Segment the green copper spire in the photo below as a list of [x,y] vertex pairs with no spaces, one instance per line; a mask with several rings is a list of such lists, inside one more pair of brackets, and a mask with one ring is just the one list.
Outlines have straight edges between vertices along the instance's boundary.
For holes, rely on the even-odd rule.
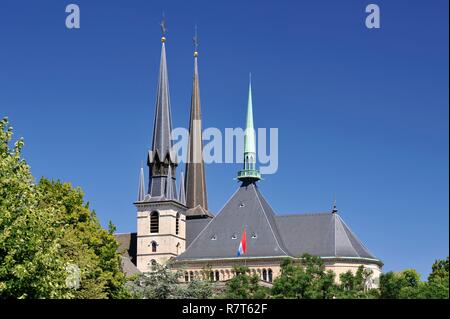
[[256,169],[256,142],[255,131],[253,123],[253,112],[252,99],[251,78],[251,74],[250,76],[249,91],[247,111],[246,127],[244,139],[244,169],[238,172],[238,180],[245,182],[253,182],[261,179],[260,171]]

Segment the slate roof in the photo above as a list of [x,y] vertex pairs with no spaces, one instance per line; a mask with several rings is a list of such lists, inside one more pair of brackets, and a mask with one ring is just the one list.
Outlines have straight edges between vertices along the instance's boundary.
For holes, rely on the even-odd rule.
[[186,247],[189,246],[198,235],[206,226],[206,225],[212,220],[208,218],[202,218],[198,219],[190,219],[186,220]]
[[326,257],[347,257],[376,259],[361,242],[356,237],[338,214],[330,213],[276,216],[276,220],[278,229],[283,235],[283,240],[292,257],[298,257],[305,253],[317,256]]
[[247,231],[247,252],[246,257],[299,257],[305,253],[321,257],[338,258],[371,259],[376,262],[381,263],[362,243],[353,233],[338,214],[334,212],[277,216],[259,191],[257,186],[252,183],[240,187],[228,201],[220,212],[210,222],[200,221],[187,226],[187,250],[176,258],[177,261],[203,259],[235,258],[244,226]]

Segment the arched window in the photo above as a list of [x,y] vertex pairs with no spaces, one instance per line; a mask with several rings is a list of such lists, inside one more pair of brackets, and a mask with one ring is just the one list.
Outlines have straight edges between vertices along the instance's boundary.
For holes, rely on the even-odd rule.
[[210,273],[210,281],[214,281],[214,273],[212,270]]
[[159,213],[155,211],[150,214],[150,233],[158,233],[159,231]]
[[157,245],[156,241],[152,241],[151,243],[152,251],[153,253],[157,252],[157,248],[158,244]]
[[271,282],[272,282],[273,278],[273,273],[272,269],[269,269],[268,272],[268,281]]
[[219,281],[220,277],[219,271],[215,271],[215,281]]
[[176,248],[176,254],[179,255],[180,254],[180,250],[181,244],[179,243],[177,243]]
[[181,214],[177,213],[176,218],[176,227],[175,232],[176,230],[176,235],[179,235],[179,229],[180,215]]
[[192,270],[191,272],[190,270],[189,275],[191,281],[194,280],[194,274]]
[[184,279],[185,277],[185,282],[189,282],[189,274],[190,273],[186,272],[185,272],[184,276],[185,274]]
[[262,280],[267,281],[268,281],[267,278],[268,280],[267,275],[267,270],[265,269],[263,269],[262,276]]

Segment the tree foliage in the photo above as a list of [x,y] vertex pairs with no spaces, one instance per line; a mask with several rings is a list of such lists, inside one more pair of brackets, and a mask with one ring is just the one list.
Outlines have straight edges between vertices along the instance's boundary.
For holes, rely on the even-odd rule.
[[126,284],[126,286],[132,298],[139,299],[207,299],[212,297],[213,293],[211,284],[207,281],[195,279],[187,283],[181,283],[182,272],[171,270],[168,266],[156,264],[154,264],[150,272],[144,273],[137,276]]
[[267,287],[263,287],[259,284],[260,280],[259,276],[255,274],[249,274],[249,268],[244,266],[236,266],[234,268],[235,276],[226,283],[225,291],[220,297],[231,299],[260,299],[265,298],[270,295],[270,291]]
[[306,254],[301,257],[301,262],[297,263],[291,259],[284,260],[281,265],[281,273],[279,277],[275,279],[273,284],[272,293],[276,298],[316,299],[328,299],[333,298],[335,289],[335,282],[334,284],[335,274],[331,271],[326,271],[324,263],[320,258]]
[[0,298],[64,298],[72,296],[65,286],[64,260],[59,253],[60,245],[58,239],[62,234],[62,229],[54,226],[51,209],[38,209],[40,193],[35,186],[29,167],[21,157],[21,151],[24,144],[22,140],[15,141],[13,148],[10,146],[12,137],[12,127],[8,126],[7,118],[0,121]]
[[448,299],[449,295],[448,256],[446,260],[438,260],[433,264],[431,273],[428,278],[428,281],[423,282],[420,280],[420,276],[414,269],[408,269],[401,272],[388,272],[380,276],[380,298],[387,299]]
[[370,284],[371,278],[373,271],[363,267],[365,266],[360,266],[355,273],[348,271],[340,275],[340,283],[336,287],[335,298],[342,299],[369,299],[377,298],[379,294],[376,289],[372,289]]
[[[11,147],[12,129],[8,124],[7,118],[0,121],[0,298],[97,298],[126,297],[126,291],[123,287],[125,279],[120,269],[120,261],[117,252],[117,243],[112,233],[114,229],[104,230],[99,223],[94,213],[84,201],[81,189],[71,187],[70,184],[57,181],[50,181],[44,178],[36,185],[29,167],[21,155],[24,140],[18,140]],[[67,284],[72,274],[69,269],[78,269],[80,278],[75,278],[75,285]]]
[[39,209],[52,209],[55,226],[62,229],[62,235],[59,239],[60,247],[60,254],[64,257],[66,264],[76,265],[80,270],[80,287],[73,291],[73,298],[118,298],[126,296],[126,291],[123,287],[125,279],[120,267],[120,259],[117,253],[118,244],[113,234],[115,227],[110,223],[108,231],[102,228],[94,212],[89,209],[89,203],[84,203],[82,190],[78,188],[72,188],[70,184],[57,181],[52,181],[42,178],[37,186],[37,188],[41,194],[39,202]]

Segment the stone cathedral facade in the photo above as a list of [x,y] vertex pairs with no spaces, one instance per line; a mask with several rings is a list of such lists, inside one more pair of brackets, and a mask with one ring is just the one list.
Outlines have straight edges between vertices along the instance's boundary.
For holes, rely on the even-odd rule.
[[[270,283],[279,274],[281,261],[286,258],[298,259],[304,253],[321,257],[327,268],[333,270],[337,276],[349,270],[354,271],[361,265],[372,270],[373,274],[367,285],[377,287],[382,265],[382,261],[372,255],[341,218],[335,205],[331,211],[314,214],[277,215],[259,189],[260,174],[257,168],[251,83],[249,89],[246,128],[244,143],[244,168],[236,175],[241,184],[219,212],[212,214],[208,209],[205,170],[202,157],[201,116],[197,45],[194,54],[194,69],[190,113],[188,153],[184,175],[180,174],[177,192],[177,173],[178,159],[172,148],[171,134],[172,126],[166,55],[166,37],[161,38],[162,45],[151,148],[148,152],[147,161],[149,182],[146,189],[144,169],[141,167],[137,200],[134,204],[137,210],[137,233],[116,234],[122,256],[122,267],[127,274],[150,271],[154,263],[169,264],[172,268],[183,270],[185,282],[202,275],[207,268],[213,281],[225,281],[233,277],[233,266],[246,265],[264,281]],[[240,256],[236,255],[244,229],[246,233],[246,253]]]

